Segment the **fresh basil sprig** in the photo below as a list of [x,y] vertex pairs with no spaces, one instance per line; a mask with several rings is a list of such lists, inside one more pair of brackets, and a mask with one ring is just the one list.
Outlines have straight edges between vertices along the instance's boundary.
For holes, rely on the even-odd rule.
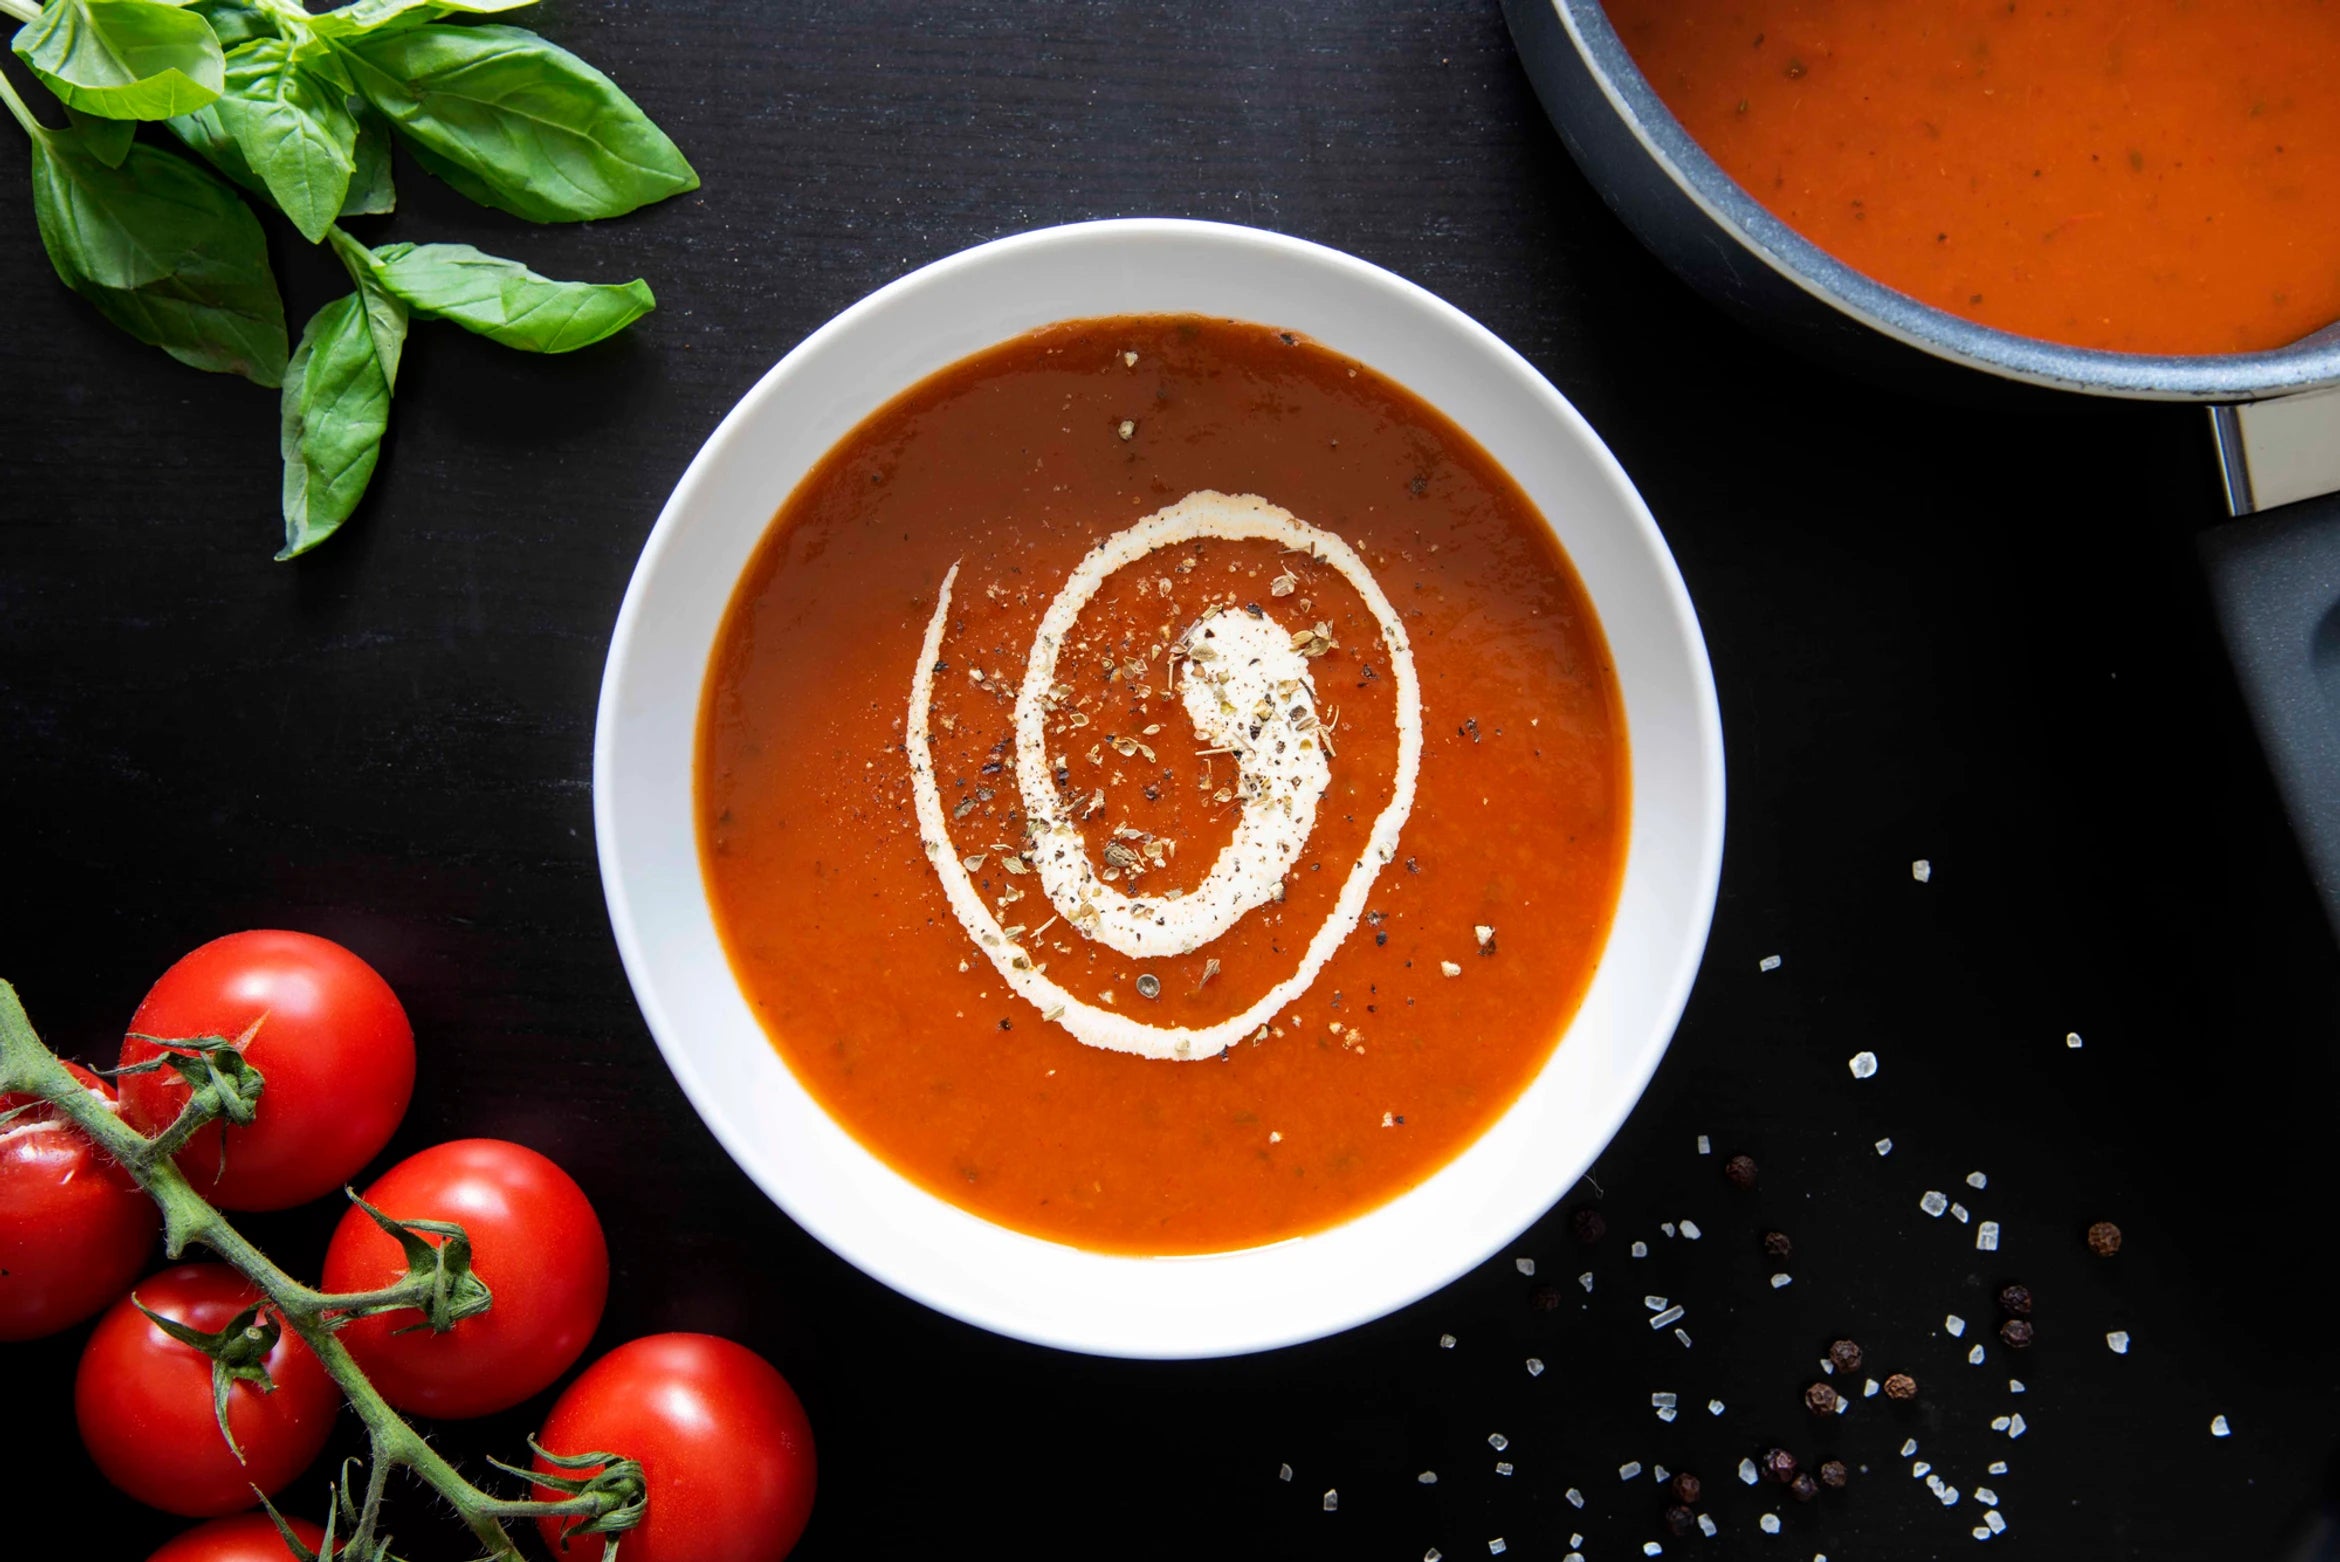
[[[192,365],[282,387],[284,559],[312,550],[352,515],[377,465],[409,321],[440,318],[516,350],[559,354],[602,341],[656,307],[648,285],[560,282],[466,245],[394,243],[368,248],[337,224],[395,209],[392,141],[473,200],[541,223],[614,217],[699,185],[681,152],[605,74],[528,30],[470,19],[518,10],[535,0],[363,0],[312,14],[297,0],[44,0],[0,0],[0,11],[26,20],[11,47],[67,107],[67,128],[44,127],[2,76],[0,98],[31,138],[37,227],[58,275],[124,329]],[[199,165],[135,141],[137,120],[157,120],[228,180],[283,213],[309,242],[329,242],[352,277],[354,291],[317,311],[288,355],[285,318],[257,220],[231,187]]]

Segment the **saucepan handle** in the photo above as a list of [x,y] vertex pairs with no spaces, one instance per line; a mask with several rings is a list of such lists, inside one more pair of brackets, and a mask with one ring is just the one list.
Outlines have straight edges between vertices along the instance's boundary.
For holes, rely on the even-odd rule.
[[2201,549],[2212,598],[2241,688],[2335,935],[2340,935],[2340,495],[2326,495],[2213,527],[2202,534]]

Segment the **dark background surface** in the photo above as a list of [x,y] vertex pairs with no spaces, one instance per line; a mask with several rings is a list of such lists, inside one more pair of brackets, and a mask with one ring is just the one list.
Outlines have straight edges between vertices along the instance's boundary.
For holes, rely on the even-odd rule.
[[[278,566],[274,397],[179,367],[113,331],[48,273],[19,175],[0,179],[0,790],[9,818],[0,962],[54,1045],[105,1062],[146,984],[196,942],[247,925],[303,927],[352,944],[406,1000],[422,1047],[417,1099],[387,1160],[451,1135],[503,1135],[554,1154],[596,1199],[617,1256],[602,1347],[659,1328],[727,1332],[769,1355],[802,1391],[821,1439],[823,1493],[800,1556],[1448,1555],[1631,1557],[1662,1533],[1651,1475],[1620,1483],[1627,1459],[1700,1472],[1728,1554],[1918,1558],[1973,1548],[1974,1497],[1945,1512],[1896,1454],[1906,1436],[1959,1489],[1996,1488],[2014,1545],[2035,1556],[2276,1556],[2330,1483],[2340,1348],[2304,1275],[2323,1246],[2340,972],[2206,617],[2192,544],[2216,511],[2201,414],[2129,405],[2047,417],[1945,409],[1840,381],[1724,324],[1633,243],[1570,165],[1485,3],[645,4],[560,0],[532,21],[614,74],[687,150],[706,188],[619,222],[541,231],[471,207],[402,161],[400,210],[366,237],[470,240],[559,276],[650,278],[663,307],[615,344],[547,362],[432,325],[411,340],[384,467],[353,526],[310,561]],[[1261,1358],[1175,1365],[1083,1360],[988,1337],[891,1295],[796,1231],[726,1159],[672,1084],[631,1001],[607,928],[592,853],[589,739],[603,648],[637,549],[695,447],[757,375],[821,321],[902,271],[997,234],[1128,213],[1252,222],[1347,249],[1437,290],[1515,345],[1590,417],[1640,485],[1679,558],[1711,643],[1729,751],[1729,850],[1705,975],[1646,1099],[1594,1170],[1611,1235],[1583,1250],[1558,1210],[1481,1271],[1373,1327]],[[62,1418],[80,1335],[0,1350],[13,1488],[98,1511],[101,1555],[140,1556],[176,1525],[106,1496]],[[1838,1333],[1921,1382],[1920,1399],[1813,1424],[1798,1395]],[[1732,1479],[1738,1459],[1774,1443],[1867,1469],[1809,1509]],[[2011,1277],[2038,1291],[2040,1343],[2019,1358],[1996,1346],[1993,1291]],[[276,222],[277,260],[296,322],[340,287]],[[542,1403],[440,1437],[465,1463],[516,1450]],[[332,1211],[250,1222],[288,1266],[317,1263]],[[1917,1204],[1937,1187],[2005,1227],[1998,1255]],[[1644,1292],[1685,1303],[1693,1349],[1642,1326]],[[399,1524],[417,1555],[460,1555],[419,1499]],[[1757,1233],[1792,1233],[1794,1285],[1769,1289]],[[2106,1217],[2128,1233],[2117,1260],[2090,1259],[2079,1233]],[[1534,1312],[1514,1252],[1567,1298]],[[1718,1174],[1736,1149],[1763,1166],[1752,1193]],[[1884,1068],[1856,1085],[1844,1063],[1866,1046]],[[2012,1443],[1987,1422],[2015,1409],[2032,1429]],[[289,1506],[318,1508],[323,1464]]]

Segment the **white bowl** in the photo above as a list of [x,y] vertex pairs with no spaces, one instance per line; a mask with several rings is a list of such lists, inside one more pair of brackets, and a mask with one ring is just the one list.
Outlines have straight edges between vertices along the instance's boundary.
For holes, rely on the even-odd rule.
[[[1700,959],[1719,878],[1725,788],[1717,698],[1692,606],[1666,545],[1626,476],[1581,416],[1517,353],[1454,307],[1390,273],[1330,249],[1254,229],[1174,220],[1120,220],[1060,227],[994,241],[926,266],[852,306],[789,352],[722,421],[680,481],[642,552],[619,616],[602,684],[595,749],[595,817],[604,889],[624,966],[666,1060],[703,1119],[739,1165],[800,1225],[867,1274],[950,1315],[1001,1333],[1065,1349],[1134,1357],[1209,1357],[1264,1349],[1331,1334],[1409,1304],[1487,1259],[1564,1195],[1620,1126],[1667,1046]],[[716,931],[701,873],[694,808],[694,731],[715,638],[731,592],[778,508],[813,464],[865,416],[928,373],[1036,326],[1078,317],[1187,311],[1299,331],[1386,374],[1442,410],[1499,460],[1551,523],[1599,610],[1625,702],[1631,765],[1631,827],[1620,901],[1597,971],[1566,1037],[1511,1109],[1454,1161],[1398,1199],[1317,1235],[1215,1256],[1144,1258],[1086,1252],[996,1226],[930,1195],[886,1166],[834,1122],[784,1065],[739,990]]]

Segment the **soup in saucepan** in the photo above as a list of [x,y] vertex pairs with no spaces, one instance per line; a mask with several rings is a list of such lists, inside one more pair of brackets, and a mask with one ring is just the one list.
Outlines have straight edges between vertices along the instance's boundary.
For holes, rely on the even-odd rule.
[[1756,199],[1822,249],[1882,282],[1942,309],[2008,331],[2085,347],[2194,355],[2276,348],[2340,320],[2340,5],[2328,0],[1608,0],[1606,9],[1645,76],[1695,139]]
[[705,683],[697,773],[703,870],[734,972],[786,1064],[841,1125],[903,1176],[988,1220],[1084,1248],[1159,1254],[1235,1249],[1322,1229],[1399,1195],[1469,1146],[1538,1072],[1569,1023],[1602,950],[1624,862],[1628,766],[1622,705],[1594,609],[1544,519],[1492,459],[1454,424],[1399,386],[1313,342],[1253,324],[1148,315],[1067,322],[1001,345],[922,380],[856,427],[788,498],[734,593]]

